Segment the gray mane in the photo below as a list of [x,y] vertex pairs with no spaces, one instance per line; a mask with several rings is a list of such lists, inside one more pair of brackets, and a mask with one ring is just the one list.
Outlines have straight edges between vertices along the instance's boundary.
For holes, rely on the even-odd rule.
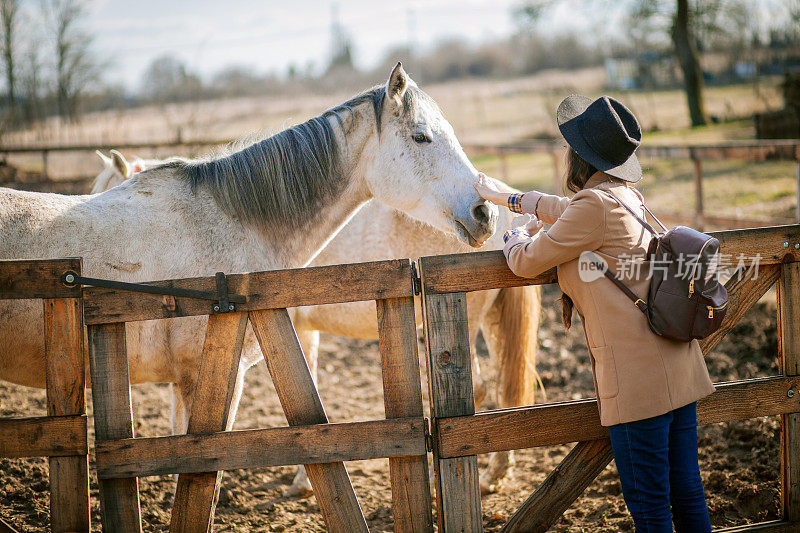
[[227,214],[249,225],[261,228],[280,228],[307,223],[319,209],[323,209],[328,199],[338,194],[348,183],[342,176],[342,149],[339,145],[330,117],[334,117],[340,127],[344,127],[343,114],[352,113],[355,106],[371,101],[379,133],[381,128],[381,117],[385,95],[385,86],[377,86],[325,112],[319,116],[258,141],[236,152],[222,155],[212,159],[168,163],[180,168],[186,175],[194,192],[202,187],[207,189]]

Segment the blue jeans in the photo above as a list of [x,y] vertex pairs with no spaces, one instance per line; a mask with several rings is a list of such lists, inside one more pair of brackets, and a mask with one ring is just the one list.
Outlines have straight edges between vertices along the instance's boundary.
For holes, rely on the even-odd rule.
[[612,449],[619,474],[624,498],[629,511],[634,520],[636,533],[662,532],[671,533],[673,522],[677,533],[696,533],[711,532],[711,527],[698,462],[696,402],[656,417],[616,425],[609,427]]

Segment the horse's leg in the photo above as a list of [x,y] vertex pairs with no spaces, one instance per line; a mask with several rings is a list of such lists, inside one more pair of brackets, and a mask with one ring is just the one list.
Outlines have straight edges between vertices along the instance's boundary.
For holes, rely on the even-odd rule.
[[243,390],[246,372],[253,366],[263,359],[261,350],[251,324],[247,323],[242,352],[240,359],[237,378],[232,395],[226,427],[226,431],[232,430],[235,421]]
[[233,426],[242,394],[244,384],[245,374],[250,365],[240,365],[234,389],[231,399],[228,418],[225,430],[230,432],[233,428]]
[[[317,372],[318,364],[319,331],[298,329],[297,334],[308,364],[315,386],[318,382]],[[313,489],[309,480],[304,466],[300,465],[297,470],[296,474],[291,485],[287,490],[285,494],[290,497],[307,497],[313,494]]]
[[[479,486],[482,496],[496,492],[499,488],[500,483],[508,472],[510,466],[513,462],[513,451],[491,452],[487,467],[482,471],[479,477]],[[484,336],[491,360],[496,367],[503,367],[497,363],[502,354],[498,352],[498,344],[489,331],[490,327],[486,323],[490,321],[487,319],[483,326]],[[499,405],[505,407],[501,399],[503,395],[501,391],[502,376],[499,375],[500,368],[498,370],[497,381],[495,391]]]
[[[477,410],[487,396],[488,390],[488,384],[481,373],[480,365],[476,351],[474,347],[477,338],[477,334],[480,328],[475,326],[474,333],[470,331],[470,345],[472,368],[474,401],[475,409]],[[474,329],[471,325],[470,330]]]
[[[187,433],[190,412],[194,392],[195,384],[194,380],[182,379],[175,383],[171,383],[171,392],[172,396],[171,403],[171,418],[172,434],[179,435]],[[172,474],[173,481],[177,482],[178,478],[178,474]]]
[[488,392],[488,382],[482,374],[476,348],[475,349],[478,334],[481,328],[481,324],[491,302],[490,298],[488,297],[491,293],[487,291],[481,291],[467,294],[468,321],[471,363],[472,370],[474,402],[476,411],[484,400]]
[[[536,286],[528,286],[500,290],[482,324],[484,335],[492,360],[496,362],[498,402],[501,408],[506,408],[534,404],[538,378],[535,368],[535,357],[538,339],[538,331],[540,316],[540,289]],[[479,478],[480,489],[483,494],[495,492],[513,464],[513,451],[492,453],[487,467]]]
[[176,383],[172,383],[172,393],[173,397],[172,402],[173,407],[172,432],[176,435],[185,434],[188,428],[189,419],[195,386],[195,380],[183,379]]

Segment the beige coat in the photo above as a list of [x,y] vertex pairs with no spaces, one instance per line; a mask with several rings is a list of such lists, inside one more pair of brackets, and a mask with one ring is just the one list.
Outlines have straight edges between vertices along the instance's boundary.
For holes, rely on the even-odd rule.
[[[641,194],[632,185],[599,172],[590,178],[585,187],[570,199],[553,195],[544,195],[539,199],[537,213],[542,221],[553,225],[546,231],[541,231],[531,239],[525,236],[512,235],[503,249],[510,268],[518,276],[533,277],[558,265],[558,281],[562,291],[571,297],[583,322],[590,353],[602,425],[606,426],[653,417],[686,405],[706,396],[714,391],[698,342],[678,342],[658,336],[650,330],[645,316],[618,287],[602,275],[591,281],[583,281],[579,274],[580,253],[592,250],[610,266],[637,295],[646,300],[650,263],[643,260],[651,235],[622,207],[600,189],[612,190],[620,199],[644,217]],[[620,264],[630,262],[632,256],[638,258],[640,271],[631,268],[617,269]],[[522,209],[532,213],[533,205],[523,197]]]

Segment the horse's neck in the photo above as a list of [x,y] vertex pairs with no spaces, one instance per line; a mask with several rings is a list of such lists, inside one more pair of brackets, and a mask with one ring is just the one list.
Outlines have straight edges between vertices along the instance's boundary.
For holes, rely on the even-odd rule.
[[[396,258],[417,258],[422,256],[495,250],[503,249],[503,233],[512,227],[512,220],[516,215],[505,209],[500,211],[495,234],[487,240],[483,247],[476,249],[462,243],[452,235],[440,231],[384,204],[373,200],[362,209],[315,259],[312,264],[316,266],[361,261],[371,261]],[[391,234],[391,239],[384,238]]]
[[300,267],[309,264],[362,206],[371,198],[371,194],[365,184],[364,175],[372,163],[371,159],[377,148],[377,138],[371,105],[361,104],[352,115],[352,123],[346,126],[348,130],[345,134],[338,125],[335,126],[341,149],[341,158],[342,171],[341,179],[348,181],[347,185],[341,188],[339,193],[331,197],[322,208],[306,221],[290,228],[282,228],[279,234],[268,235],[267,239],[278,245],[276,251],[282,262],[291,267]]

